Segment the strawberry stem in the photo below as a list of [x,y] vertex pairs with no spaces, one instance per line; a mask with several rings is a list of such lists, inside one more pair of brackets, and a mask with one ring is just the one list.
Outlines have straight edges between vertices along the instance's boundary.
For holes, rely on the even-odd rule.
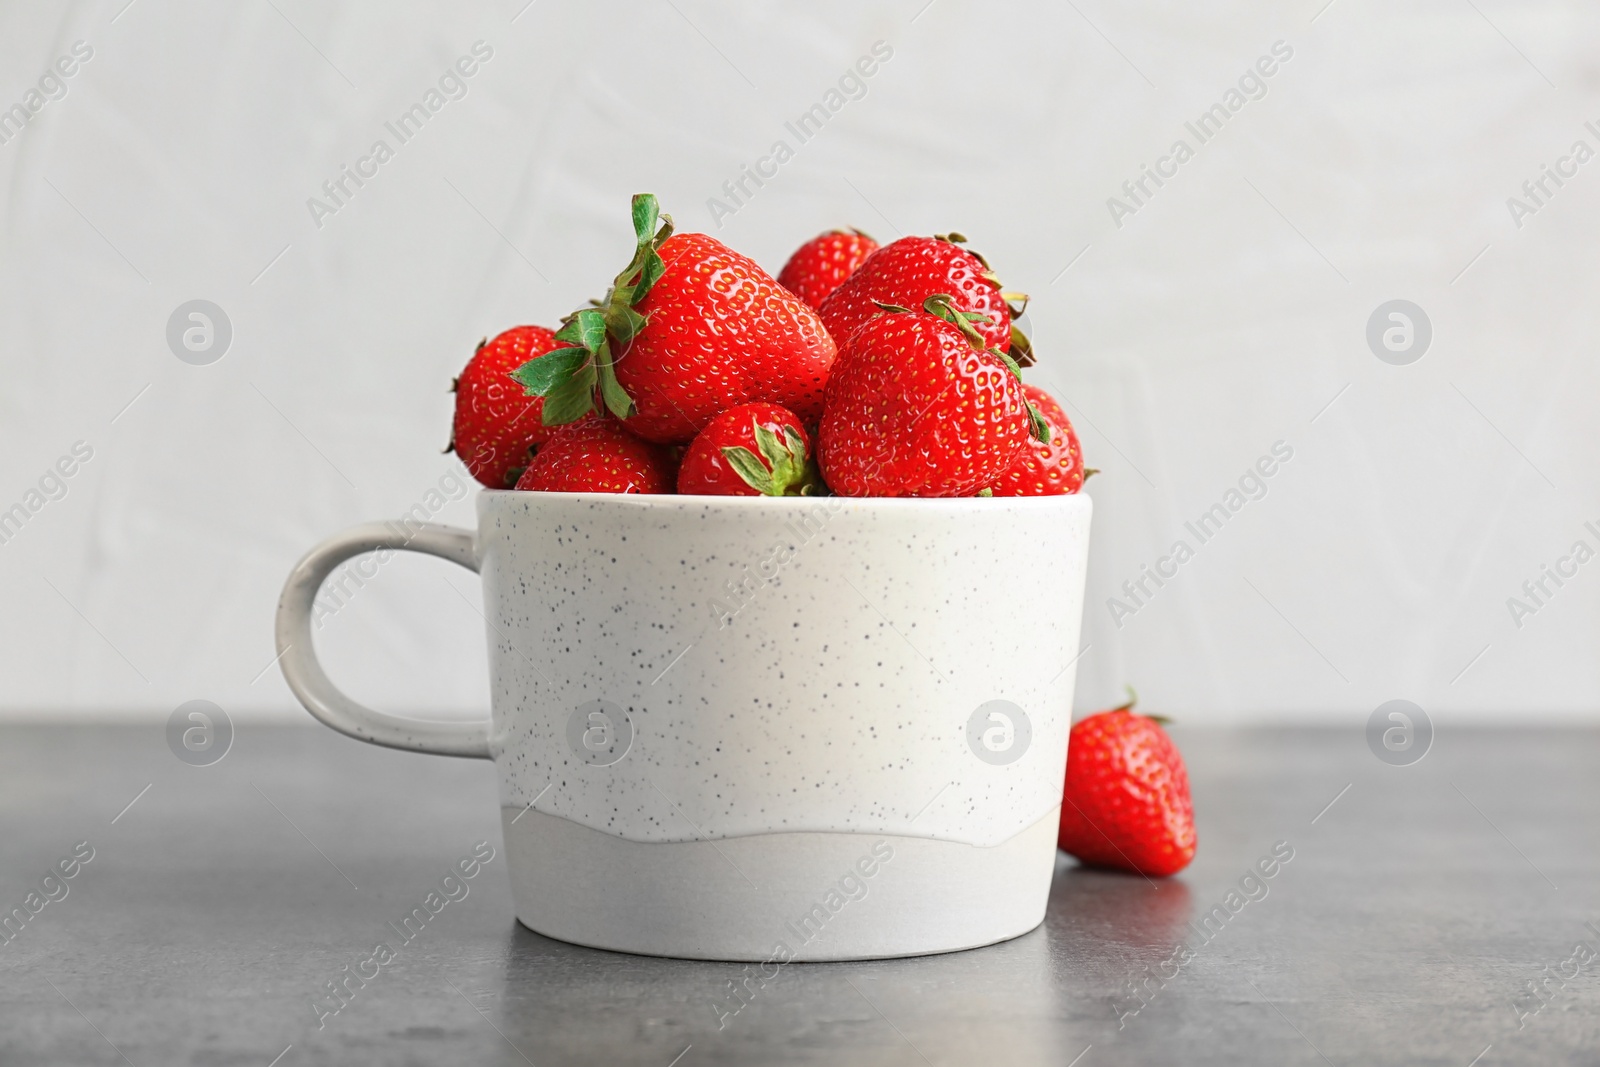
[[[973,325],[968,313],[961,312],[954,306],[954,298],[948,294],[934,294],[924,301],[924,310],[956,326],[975,351],[984,351],[987,346],[986,341]],[[986,317],[978,314],[980,320]]]
[[591,305],[569,315],[555,336],[571,347],[553,350],[522,365],[511,376],[524,385],[527,394],[546,397],[542,418],[545,425],[563,425],[601,408],[624,420],[635,414],[638,408],[616,376],[615,366],[647,324],[647,318],[633,310],[666,271],[658,249],[673,232],[672,217],[661,214],[654,194],[644,193],[633,196],[630,210],[637,244],[630,262],[616,278],[604,301],[590,301]]

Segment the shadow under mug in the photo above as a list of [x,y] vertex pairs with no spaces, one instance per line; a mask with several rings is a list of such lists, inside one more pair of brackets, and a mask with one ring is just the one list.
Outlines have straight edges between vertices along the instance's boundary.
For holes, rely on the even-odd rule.
[[[661,496],[482,491],[477,533],[407,520],[354,527],[314,548],[291,571],[277,610],[276,639],[283,675],[300,702],[327,726],[376,745],[491,760],[498,766],[503,830],[518,920],[543,935],[603,949],[688,958],[773,962],[881,958],[957,950],[1014,938],[1042,922],[1053,870],[1089,541],[1091,499],[1078,496],[933,500]],[[488,721],[452,724],[408,719],[364,708],[334,687],[313,651],[312,608],[321,585],[344,560],[401,549],[440,556],[481,574],[493,701]]]

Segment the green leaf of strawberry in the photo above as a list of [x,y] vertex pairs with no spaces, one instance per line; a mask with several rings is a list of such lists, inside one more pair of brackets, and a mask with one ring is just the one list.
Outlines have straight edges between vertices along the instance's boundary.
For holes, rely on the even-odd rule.
[[605,326],[607,331],[619,345],[626,347],[647,324],[647,319],[625,304],[618,304],[607,308],[605,314]]
[[587,362],[565,381],[558,384],[546,395],[543,411],[543,423],[550,426],[564,425],[578,420],[593,409],[593,396],[597,377],[594,365]]
[[[980,314],[960,312],[955,306],[953,296],[941,293],[930,296],[923,302],[923,310],[956,326],[976,351],[983,351],[987,346],[985,339],[973,325],[973,321],[986,321],[987,317]],[[1015,363],[1007,357],[1002,356],[1015,371]]]
[[[753,424],[754,432],[759,449],[775,472],[781,466],[791,463],[794,459],[786,445],[771,429],[757,422]],[[803,459],[804,453],[802,449],[801,458]]]
[[599,381],[603,401],[607,409],[618,418],[625,419],[636,413],[637,409],[631,397],[617,380],[614,369],[614,362],[611,358],[611,344],[607,342],[602,344],[598,357]]
[[659,217],[659,204],[653,193],[635,194],[631,202],[632,220],[637,242],[642,245],[649,241],[655,234]]
[[658,251],[659,247],[673,231],[672,217],[660,214],[657,200],[653,194],[644,193],[633,196],[631,210],[637,245],[634,258],[617,278],[611,304],[631,307],[643,299],[666,270]]
[[557,338],[586,349],[591,353],[596,351],[605,338],[606,326],[603,312],[594,308],[584,308],[575,313],[556,334]]
[[796,495],[815,479],[815,471],[809,461],[807,444],[792,425],[781,425],[785,435],[781,438],[770,427],[752,418],[753,434],[762,459],[740,444],[721,448],[725,458],[747,485],[768,496]]
[[762,495],[769,496],[783,495],[781,491],[775,490],[773,474],[753,452],[741,446],[727,446],[721,450],[725,459],[743,481]]
[[640,280],[632,290],[630,304],[637,304],[652,288],[665,272],[665,264],[658,252],[651,248],[641,268]]
[[1031,401],[1027,404],[1028,412],[1030,435],[1033,439],[1042,443],[1048,444],[1051,439],[1051,426]]
[[[546,397],[555,387],[568,381],[573,375],[590,357],[590,353],[583,347],[562,347],[528,361],[511,372],[511,377],[523,385],[528,395]],[[567,340],[558,334],[558,339]]]

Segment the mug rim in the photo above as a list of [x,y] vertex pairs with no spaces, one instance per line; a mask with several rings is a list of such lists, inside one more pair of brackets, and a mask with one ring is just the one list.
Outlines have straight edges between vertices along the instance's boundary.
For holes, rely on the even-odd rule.
[[1044,510],[1054,507],[1090,507],[1092,498],[1085,492],[1039,496],[979,497],[882,497],[804,496],[786,497],[664,493],[660,494],[547,491],[480,488],[478,497],[492,503],[515,498],[555,499],[583,503],[613,503],[619,507],[660,508],[718,505],[733,509],[777,508],[823,504],[835,501],[876,510],[929,510],[975,512],[993,508],[997,505]]

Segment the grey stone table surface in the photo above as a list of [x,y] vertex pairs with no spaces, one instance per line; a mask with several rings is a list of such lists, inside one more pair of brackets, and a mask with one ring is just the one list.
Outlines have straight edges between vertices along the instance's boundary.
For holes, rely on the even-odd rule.
[[[0,727],[0,907],[9,912],[42,888],[54,896],[0,946],[0,1064],[268,1065],[463,1064],[557,1065],[858,1064],[1438,1064],[1456,1067],[1600,1061],[1600,814],[1600,731],[1440,729],[1428,756],[1410,767],[1387,766],[1370,753],[1358,722],[1348,730],[1173,730],[1190,764],[1201,845],[1191,869],[1168,881],[1084,870],[1060,858],[1044,926],[1001,946],[915,960],[788,966],[736,1015],[718,1018],[739,965],[634,957],[562,944],[521,928],[513,918],[491,765],[374,749],[315,726],[239,726],[229,755],[209,767],[186,766],[169,751],[161,726]],[[498,857],[335,1016],[312,1007],[327,981],[356,966],[479,840]],[[1249,870],[1279,842],[1294,855],[1274,876],[1229,899]],[[44,882],[63,858],[75,877]]]

